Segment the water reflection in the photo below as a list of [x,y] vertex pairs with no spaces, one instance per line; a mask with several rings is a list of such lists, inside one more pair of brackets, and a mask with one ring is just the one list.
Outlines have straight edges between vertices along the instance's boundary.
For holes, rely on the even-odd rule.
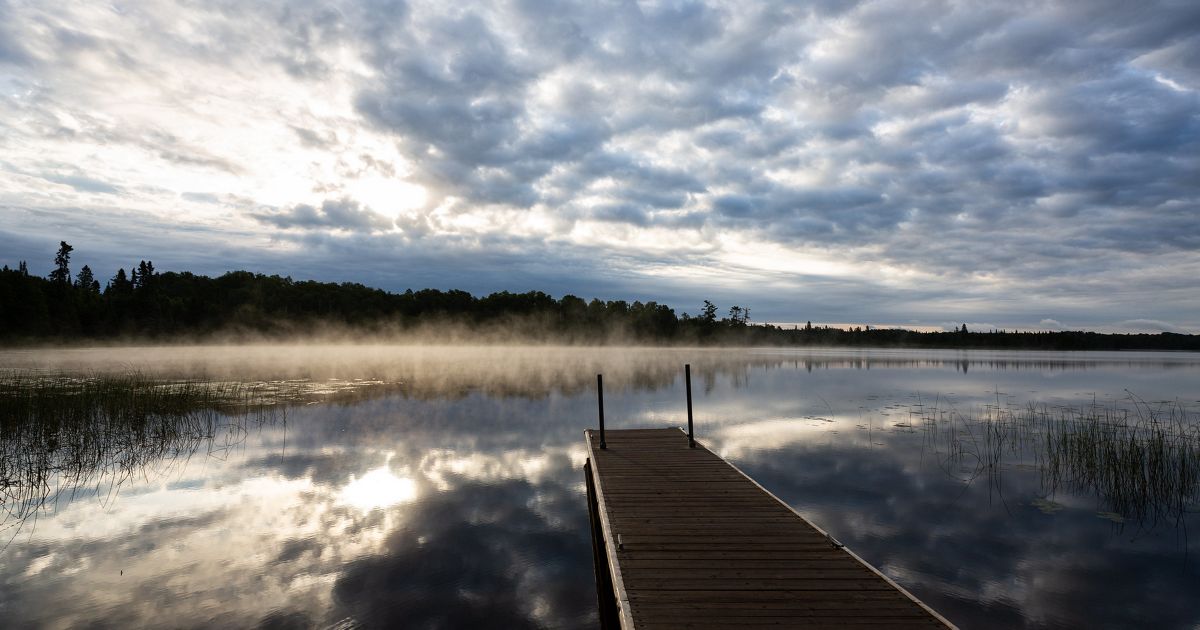
[[[218,414],[215,425],[236,427],[234,440],[212,430],[131,437],[120,425],[98,425],[121,439],[54,442],[3,424],[3,451],[41,454],[13,460],[13,467],[104,446],[104,456],[77,456],[75,468],[48,467],[40,478],[52,497],[0,555],[0,616],[19,627],[86,625],[250,627],[592,627],[595,622],[590,545],[582,489],[582,431],[594,422],[593,374],[605,372],[607,416],[615,426],[668,426],[682,422],[680,364],[691,361],[697,380],[697,419],[701,439],[963,627],[1150,625],[1188,627],[1200,620],[1195,545],[1185,535],[1197,523],[1195,485],[1162,473],[1195,462],[1194,452],[1172,451],[1166,439],[1160,473],[1143,461],[1143,477],[1157,485],[1126,495],[1111,495],[1112,481],[1078,466],[1093,455],[1041,420],[1020,417],[1026,402],[1122,404],[1129,386],[1149,400],[1174,400],[1186,409],[1200,360],[1179,355],[1066,355],[1012,368],[1019,356],[890,351],[803,353],[674,350],[253,348],[237,355],[206,349],[118,356],[114,365],[87,351],[0,357],[0,364],[51,371],[140,369],[160,376],[226,382],[301,383],[304,396],[274,398],[280,416],[248,422],[236,414]],[[85,472],[72,495],[62,481],[69,470]],[[11,489],[37,476],[7,476],[2,483]],[[1142,496],[1144,509],[1121,501],[1123,496]]]
[[369,511],[375,509],[385,508],[414,500],[417,495],[417,487],[412,478],[398,477],[386,466],[370,470],[360,477],[352,475],[349,483],[341,489],[340,494],[342,501],[361,510]]

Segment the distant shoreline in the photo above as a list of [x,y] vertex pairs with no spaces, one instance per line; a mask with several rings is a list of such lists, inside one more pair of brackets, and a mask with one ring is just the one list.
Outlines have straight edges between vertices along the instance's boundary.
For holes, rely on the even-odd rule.
[[[1142,344],[1136,340],[1121,340],[1124,345],[1076,347],[987,345],[987,339],[971,340],[973,345],[919,345],[851,343],[837,344],[805,343],[737,343],[731,340],[714,339],[701,343],[692,343],[682,340],[573,340],[546,338],[486,338],[468,339],[460,336],[444,339],[428,336],[386,335],[370,332],[356,334],[352,331],[345,331],[341,334],[330,336],[297,334],[293,335],[244,335],[169,336],[132,338],[74,338],[0,339],[0,351],[62,350],[77,349],[251,346],[354,346],[473,347],[619,348],[624,347],[642,349],[648,348],[718,350],[722,349],[771,350],[902,350],[1010,352],[1125,352],[1200,353],[1200,340],[1194,335],[1176,335],[1185,338],[1176,346],[1162,345],[1156,346],[1151,343],[1159,335],[1104,335],[1120,337],[1147,337]],[[984,337],[992,333],[968,333]]]
[[85,343],[118,345],[273,342],[300,339],[358,340],[389,339],[418,343],[479,344],[531,344],[735,347],[818,347],[1011,350],[1200,351],[1200,335],[1173,333],[1103,333],[1084,331],[969,331],[966,324],[953,331],[924,331],[864,326],[780,325],[753,323],[749,306],[733,305],[725,311],[706,299],[693,316],[654,301],[588,300],[569,294],[557,298],[540,291],[514,293],[503,291],[480,297],[461,290],[426,289],[394,293],[356,283],[327,283],[236,270],[214,278],[187,272],[157,272],[151,261],[141,261],[127,274],[123,268],[104,283],[86,265],[73,275],[69,266],[72,247],[63,241],[48,278],[29,273],[27,264],[0,269],[0,347],[21,348]]

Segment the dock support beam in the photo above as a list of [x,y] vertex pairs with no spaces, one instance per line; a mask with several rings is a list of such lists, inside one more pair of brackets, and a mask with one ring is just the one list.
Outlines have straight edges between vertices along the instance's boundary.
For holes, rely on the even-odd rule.
[[604,417],[603,381],[602,374],[597,374],[598,413],[599,417],[600,449],[606,449]]
[[696,445],[694,438],[693,420],[692,397],[691,377],[690,370],[690,364],[685,364],[685,378],[686,392],[689,446],[694,449]]
[[596,490],[592,472],[590,459],[585,461],[584,470],[586,482],[590,530],[593,552],[593,561],[597,591],[599,620],[601,630],[620,630],[620,616],[613,584],[607,560],[607,551],[600,517]]

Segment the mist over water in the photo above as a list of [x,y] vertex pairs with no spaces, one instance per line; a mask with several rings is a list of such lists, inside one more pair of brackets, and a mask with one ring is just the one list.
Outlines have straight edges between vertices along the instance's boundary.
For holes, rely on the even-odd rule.
[[[95,379],[134,372],[165,382],[233,383],[285,392],[270,415],[222,414],[193,430],[40,444],[28,461],[45,475],[3,478],[7,508],[0,517],[0,617],[19,627],[115,626],[214,627],[594,627],[595,597],[583,486],[583,429],[595,427],[595,373],[605,373],[606,419],[612,428],[684,425],[682,365],[692,364],[698,438],[947,617],[964,627],[1192,627],[1200,621],[1196,480],[1185,475],[1198,435],[1200,355],[1181,353],[1101,353],[460,346],[349,344],[231,345],[0,351],[0,373]],[[1061,410],[1091,407],[1130,417],[1134,441],[1162,438],[1174,472],[1147,458],[1137,466],[1088,468],[1078,462],[1082,447],[1111,448],[1105,433],[1052,424]],[[14,509],[14,500],[27,490],[42,492],[45,501],[34,511]],[[7,423],[0,438],[6,445],[38,443]],[[1071,450],[1050,448],[1084,435],[1092,440]],[[1022,417],[1031,402],[1047,416]]]

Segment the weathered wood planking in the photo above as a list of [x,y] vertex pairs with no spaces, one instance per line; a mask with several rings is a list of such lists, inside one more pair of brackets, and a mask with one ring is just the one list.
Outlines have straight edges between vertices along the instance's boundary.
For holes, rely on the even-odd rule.
[[[725,460],[700,445],[690,449],[686,435],[675,428],[606,431],[607,449],[599,449],[599,432],[587,430],[589,507],[593,513],[593,531],[599,580],[608,580],[612,585],[601,585],[602,621],[616,617],[622,629],[755,626],[865,628],[941,628],[954,626],[831,538]],[[616,603],[616,610],[604,611],[605,600]]]

